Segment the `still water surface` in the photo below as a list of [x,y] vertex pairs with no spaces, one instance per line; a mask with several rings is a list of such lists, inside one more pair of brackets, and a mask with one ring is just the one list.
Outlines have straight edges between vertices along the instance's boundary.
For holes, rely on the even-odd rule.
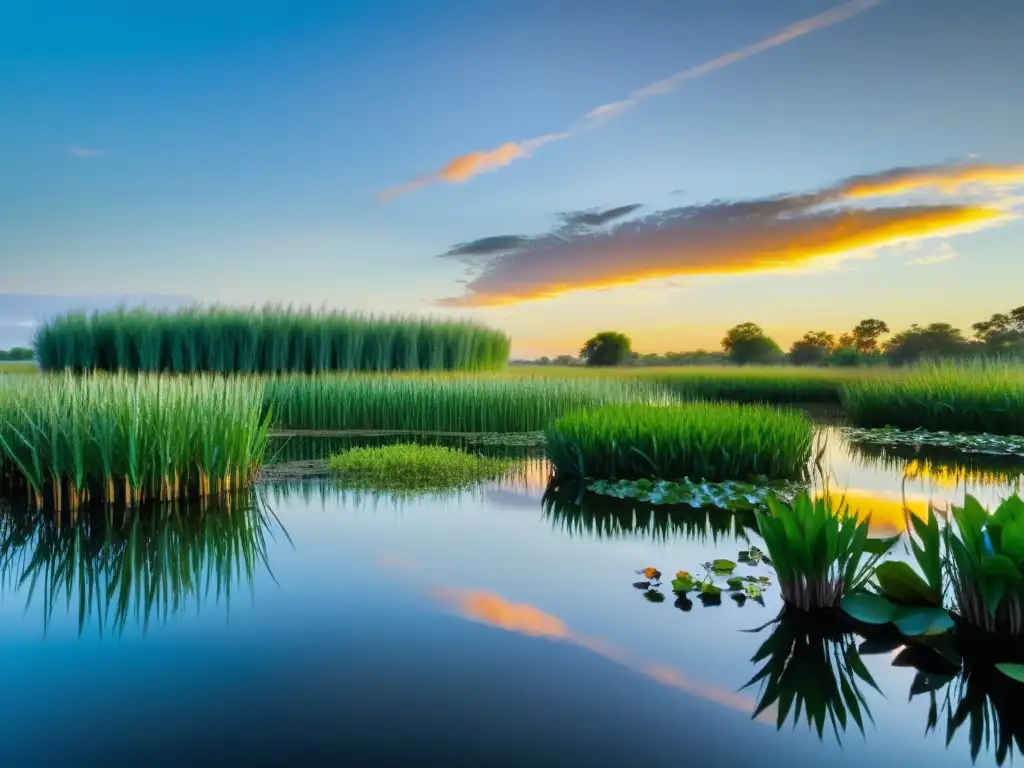
[[[892,664],[897,652],[861,656],[881,692],[860,681],[866,715],[863,737],[850,716],[845,729],[827,724],[822,737],[791,712],[777,731],[775,706],[753,720],[760,690],[742,687],[765,663],[750,660],[777,626],[747,633],[773,619],[782,607],[777,588],[766,591],[764,606],[751,602],[677,609],[666,586],[664,603],[652,603],[634,586],[635,570],[651,564],[670,574],[759,544],[751,519],[716,512],[681,515],[625,503],[581,508],[543,504],[547,469],[535,460],[514,478],[455,496],[395,500],[345,492],[322,480],[264,486],[258,514],[244,509],[160,513],[142,522],[98,515],[63,524],[6,510],[0,525],[0,662],[4,684],[0,721],[5,766],[297,762],[401,765],[431,761],[487,765],[665,765],[699,761],[709,765],[970,765],[970,719],[947,740],[946,689],[938,694],[938,725],[928,734],[929,695],[909,696],[917,670]],[[961,502],[966,489],[988,505],[1013,491],[1022,466],[867,454],[846,444],[831,430],[825,459],[835,487],[872,509],[878,535],[902,528],[901,504]],[[845,651],[842,643],[803,636],[805,653]],[[979,747],[976,765],[996,764],[997,746],[994,733]]]

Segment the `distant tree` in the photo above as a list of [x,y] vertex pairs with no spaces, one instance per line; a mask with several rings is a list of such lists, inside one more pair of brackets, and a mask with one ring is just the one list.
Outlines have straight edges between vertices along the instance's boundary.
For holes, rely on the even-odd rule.
[[879,340],[882,335],[889,333],[889,327],[885,322],[877,319],[867,319],[861,321],[852,331],[853,346],[863,354],[876,354],[880,352]]
[[792,345],[790,351],[790,361],[796,365],[820,365],[825,362],[836,347],[835,336],[823,331],[810,331]]
[[1024,345],[1024,306],[1016,308],[1007,314],[993,314],[989,320],[976,323],[972,326],[975,338],[986,346],[986,352],[999,354],[1012,353],[1019,353]]
[[547,356],[541,356],[537,361],[537,365],[550,365],[552,360]]
[[28,348],[20,347],[14,347],[6,351],[0,349],[0,361],[31,361],[34,356],[33,350]]
[[748,322],[736,326],[729,330],[721,342],[721,346],[732,362],[739,364],[762,363],[777,362],[782,356],[781,350],[777,344],[765,334],[761,328],[754,323]]
[[578,359],[568,354],[564,354],[562,355],[556,356],[552,362],[557,365],[570,365],[574,364]]
[[891,364],[899,365],[927,358],[951,357],[964,354],[970,350],[970,343],[963,336],[960,330],[946,323],[934,323],[924,327],[915,324],[909,329],[894,335],[884,344],[885,355]]
[[580,355],[589,366],[609,366],[618,365],[631,360],[632,356],[631,340],[624,334],[611,331],[604,331],[596,335],[587,341],[580,351]]

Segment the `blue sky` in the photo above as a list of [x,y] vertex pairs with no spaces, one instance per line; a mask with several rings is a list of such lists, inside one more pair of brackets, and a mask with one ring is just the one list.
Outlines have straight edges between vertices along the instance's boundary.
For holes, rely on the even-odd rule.
[[[713,346],[728,326],[752,319],[785,343],[811,327],[841,331],[868,315],[898,326],[943,320],[964,326],[1022,303],[1014,287],[1024,276],[1015,198],[1022,190],[1024,94],[1024,6],[1013,0],[884,0],[847,18],[687,81],[672,92],[643,100],[622,114],[463,181],[430,183],[383,203],[381,192],[434,175],[459,156],[570,129],[590,111],[671,75],[770,37],[786,26],[840,5],[820,0],[643,0],[630,4],[568,0],[515,2],[183,3],[11,2],[0,8],[0,115],[9,116],[0,129],[0,294],[169,294],[233,304],[272,300],[375,311],[470,315],[509,331],[517,355],[574,351],[591,332],[611,327],[630,333],[643,351]],[[775,275],[743,258],[717,273],[715,263],[766,241],[762,229],[737,238],[737,218],[708,218],[708,202],[752,200],[831,189],[850,177],[925,165],[956,174],[965,162],[1008,171],[968,189],[971,205],[997,206],[1004,217],[954,230],[930,225],[896,246],[877,236],[853,258],[811,259]],[[698,237],[683,231],[654,275],[627,219],[586,235],[575,251],[485,253],[467,280],[463,263],[436,257],[461,243],[498,235],[543,236],[557,226],[559,213],[642,203],[637,217],[680,206],[701,223]],[[960,192],[920,184],[902,195],[885,194],[886,205],[965,204]],[[606,276],[596,290],[574,290],[573,269],[590,263],[593,244],[604,251]],[[805,251],[808,234],[775,237],[771,253]],[[546,272],[551,259],[565,266],[554,278]],[[692,255],[710,244],[708,264]]]

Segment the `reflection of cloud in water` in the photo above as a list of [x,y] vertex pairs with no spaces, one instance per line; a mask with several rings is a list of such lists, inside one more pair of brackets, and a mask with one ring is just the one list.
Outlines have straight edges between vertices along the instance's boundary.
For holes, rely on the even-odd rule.
[[[433,595],[463,618],[523,635],[571,643],[631,669],[663,685],[677,689],[723,706],[746,713],[754,712],[755,703],[752,699],[713,684],[687,679],[678,669],[665,665],[646,662],[632,658],[624,651],[600,639],[576,634],[560,619],[527,603],[514,603],[493,592],[444,587],[432,591]],[[757,719],[772,723],[773,714],[767,711]]]
[[888,494],[858,489],[852,489],[833,493],[834,498],[845,497],[845,501],[860,519],[871,517],[869,531],[872,536],[890,536],[905,531],[909,522],[906,516],[906,509],[921,519],[927,517],[928,503],[927,499],[916,498],[908,495],[905,499],[898,494]]

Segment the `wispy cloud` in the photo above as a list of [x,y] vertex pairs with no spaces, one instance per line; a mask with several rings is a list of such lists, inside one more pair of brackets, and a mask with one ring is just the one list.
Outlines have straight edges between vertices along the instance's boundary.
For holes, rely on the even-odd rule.
[[388,201],[433,183],[462,183],[481,173],[496,170],[517,160],[531,156],[534,151],[547,144],[568,139],[599,126],[626,113],[644,101],[655,96],[670,94],[688,82],[792,41],[806,35],[849,19],[881,4],[884,0],[849,0],[835,8],[791,24],[768,37],[642,87],[623,99],[597,106],[589,111],[566,130],[547,134],[523,141],[507,142],[490,150],[478,150],[455,157],[436,171],[383,191],[379,196],[381,201]]
[[72,157],[87,158],[101,157],[106,155],[106,150],[98,148],[94,148],[78,146],[69,148],[68,152]]
[[950,261],[959,255],[950,243],[940,243],[933,253],[916,257],[907,262],[908,265],[917,266],[928,266]]
[[[852,178],[815,192],[741,201],[717,201],[654,212],[604,229],[568,231],[563,227],[538,236],[511,235],[461,243],[441,256],[466,261],[472,273],[464,295],[441,300],[440,305],[469,307],[505,305],[560,295],[574,290],[610,288],[652,279],[814,269],[850,258],[872,256],[877,248],[953,236],[1000,224],[1018,217],[1018,210],[1006,206],[1008,188],[1024,185],[1024,166],[992,166],[961,164],[894,170]],[[939,200],[867,207],[861,201],[865,198],[889,197],[927,189],[939,191]],[[947,193],[971,185],[972,195],[950,200]]]

